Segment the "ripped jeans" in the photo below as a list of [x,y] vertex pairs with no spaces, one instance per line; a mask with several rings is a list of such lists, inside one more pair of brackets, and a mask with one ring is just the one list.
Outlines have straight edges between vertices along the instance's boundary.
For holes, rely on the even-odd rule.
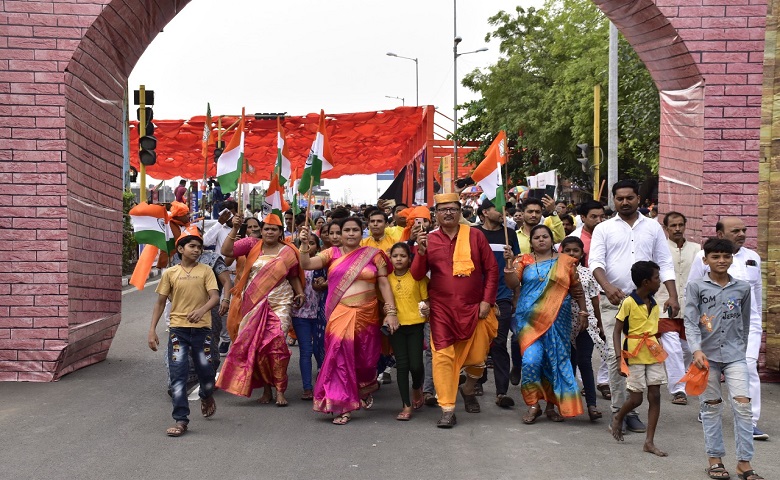
[[[725,377],[725,381],[728,391],[728,399],[734,415],[734,426],[737,461],[752,461],[754,450],[752,432],[752,407],[750,402],[749,391],[748,371],[746,359],[729,363],[709,362],[709,370],[708,383],[704,393],[700,397],[700,409],[704,434],[705,446],[707,456],[717,458],[725,456],[725,448],[722,427],[722,412],[723,404],[720,380],[721,372]],[[735,399],[739,397],[745,398],[749,401],[742,403]]]
[[190,364],[188,357],[192,357],[194,368],[200,384],[200,391],[199,395],[202,400],[208,398],[213,394],[215,383],[215,369],[212,364],[213,336],[211,328],[174,327],[170,329],[168,341],[168,358],[170,381],[172,393],[173,415],[174,421],[187,423],[190,412],[186,385],[188,377]]

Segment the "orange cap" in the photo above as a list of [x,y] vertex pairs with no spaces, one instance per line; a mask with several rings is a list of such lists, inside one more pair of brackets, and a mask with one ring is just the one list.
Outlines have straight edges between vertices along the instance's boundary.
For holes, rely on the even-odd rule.
[[176,245],[183,238],[189,236],[195,236],[202,239],[202,237],[198,228],[195,224],[182,229],[180,236],[176,240]]
[[274,213],[269,213],[263,220],[263,224],[275,225],[280,227],[284,226],[281,220],[278,215]]
[[179,202],[175,201],[171,203],[170,210],[170,216],[173,218],[189,214],[189,209],[186,204]]

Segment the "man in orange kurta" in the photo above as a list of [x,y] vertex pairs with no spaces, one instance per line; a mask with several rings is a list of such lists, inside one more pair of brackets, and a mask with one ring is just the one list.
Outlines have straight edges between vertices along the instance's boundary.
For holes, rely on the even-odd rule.
[[498,265],[485,236],[480,232],[460,223],[461,207],[458,194],[435,195],[437,218],[440,228],[427,235],[423,233],[418,236],[418,249],[411,268],[412,276],[419,281],[430,271],[429,285],[431,338],[433,357],[433,378],[442,415],[436,426],[449,429],[457,423],[454,411],[461,368],[466,370],[467,380],[460,390],[468,413],[476,413],[481,410],[473,390],[477,381],[482,376],[491,341],[496,335],[498,323],[493,309],[496,299],[498,280]]

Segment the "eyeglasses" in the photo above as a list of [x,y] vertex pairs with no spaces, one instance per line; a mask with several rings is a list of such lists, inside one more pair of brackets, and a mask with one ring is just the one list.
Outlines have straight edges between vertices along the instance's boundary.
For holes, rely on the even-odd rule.
[[438,208],[436,211],[440,213],[449,213],[451,214],[460,211],[460,208],[451,207],[449,208]]

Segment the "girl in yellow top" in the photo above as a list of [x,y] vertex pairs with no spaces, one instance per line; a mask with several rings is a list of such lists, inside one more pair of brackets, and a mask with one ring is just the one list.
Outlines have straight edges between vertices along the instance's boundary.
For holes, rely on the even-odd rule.
[[[410,248],[404,241],[393,245],[390,250],[390,259],[394,271],[388,278],[394,296],[400,328],[389,337],[396,359],[397,381],[403,404],[403,409],[395,418],[400,421],[407,421],[411,418],[412,410],[421,408],[424,400],[422,388],[424,378],[423,355],[423,330],[429,310],[427,287],[428,277],[416,282],[409,271],[411,260]],[[414,402],[410,401],[408,377],[411,372]]]

